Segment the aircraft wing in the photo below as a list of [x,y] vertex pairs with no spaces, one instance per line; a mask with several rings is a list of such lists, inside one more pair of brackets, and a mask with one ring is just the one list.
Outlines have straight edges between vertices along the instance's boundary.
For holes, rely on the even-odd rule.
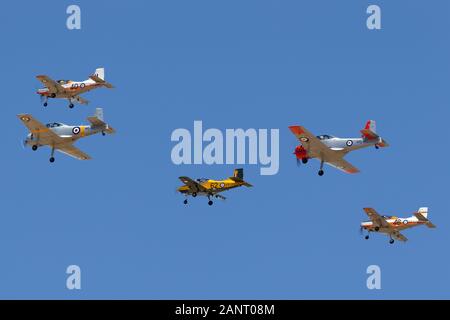
[[364,210],[368,216],[375,226],[389,228],[391,228],[390,224],[380,215],[377,213],[375,209],[371,208],[364,208]]
[[302,126],[290,126],[289,128],[293,134],[297,137],[304,148],[309,152],[316,154],[330,152],[331,150],[325,145],[314,135]]
[[45,75],[39,75],[35,77],[48,89],[50,93],[56,93],[54,94],[65,92],[65,90],[60,84],[53,80],[49,77]]
[[360,171],[351,164],[342,158],[345,153],[339,151],[333,150],[329,148],[324,144],[315,136],[305,128],[301,126],[293,126],[289,127],[292,132],[299,140],[302,145],[305,149],[312,157],[316,157],[322,160],[332,166],[338,169],[347,173],[356,173]]
[[325,158],[325,161],[330,165],[338,169],[347,173],[356,173],[360,172],[358,168],[357,168],[341,157],[333,155],[334,157],[329,158]]
[[178,178],[192,190],[190,191],[197,192],[206,192],[207,190],[207,189],[197,182],[188,177],[183,176]]
[[39,139],[40,144],[52,145],[56,145],[65,142],[65,140],[56,134],[40,122],[33,118],[32,114],[19,114],[17,116],[33,135]]
[[405,242],[409,240],[402,234],[397,230],[395,230],[391,233],[392,235],[392,237],[399,241],[402,241]]
[[223,200],[227,200],[225,199],[227,198],[219,194],[217,194],[214,196]]
[[74,146],[73,144],[68,143],[66,144],[56,146],[56,149],[61,152],[65,154],[80,160],[90,160],[91,158],[90,156],[83,152],[79,149]]

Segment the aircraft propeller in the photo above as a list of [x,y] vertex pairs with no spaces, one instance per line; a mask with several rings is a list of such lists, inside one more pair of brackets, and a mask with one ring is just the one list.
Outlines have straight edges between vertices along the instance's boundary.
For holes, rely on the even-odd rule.
[[27,144],[27,140],[19,140],[21,145],[23,149],[25,149]]

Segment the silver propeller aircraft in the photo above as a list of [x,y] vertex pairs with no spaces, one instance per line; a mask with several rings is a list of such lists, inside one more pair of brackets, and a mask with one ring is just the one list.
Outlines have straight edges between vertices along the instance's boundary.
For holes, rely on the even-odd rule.
[[82,104],[88,104],[88,101],[79,96],[79,95],[100,87],[113,88],[113,85],[105,81],[104,68],[97,68],[94,74],[90,76],[87,80],[79,82],[68,80],[59,80],[55,81],[45,75],[38,75],[36,78],[46,87],[37,91],[37,92],[44,100],[43,106],[48,106],[48,99],[51,98],[67,99],[69,102],[69,108],[73,108],[75,102]]
[[338,169],[347,173],[356,173],[360,171],[344,159],[345,155],[352,151],[367,147],[374,146],[376,149],[389,146],[387,142],[376,133],[376,122],[370,119],[366,124],[365,128],[361,130],[362,138],[340,138],[329,135],[325,135],[315,136],[305,128],[301,126],[291,126],[289,127],[292,132],[299,140],[301,145],[297,146],[294,152],[297,159],[297,163],[301,163],[306,164],[310,158],[316,158],[320,160],[320,168],[318,173],[321,177],[324,173],[323,168],[324,162]]
[[[425,225],[429,228],[435,228],[437,227],[428,220],[428,208],[426,207],[421,208],[410,217],[406,218],[399,218],[395,216],[386,216],[378,214],[373,208],[364,208],[364,210],[370,219],[371,221],[361,223],[361,231],[366,230],[369,232],[378,232],[386,234],[390,237],[390,243],[393,244],[395,239],[401,241],[406,242],[407,238],[399,232],[402,230],[414,227],[421,225]],[[365,240],[369,239],[369,234],[365,236]]]
[[57,150],[68,155],[80,160],[88,160],[92,158],[74,146],[74,144],[77,140],[94,134],[101,133],[105,135],[106,133],[110,134],[115,133],[114,129],[104,122],[103,117],[103,108],[97,108],[95,115],[87,118],[91,125],[72,126],[56,122],[45,125],[33,118],[32,114],[19,114],[17,116],[28,129],[30,132],[24,142],[25,146],[31,146],[32,150],[36,151],[40,146],[49,146],[51,150],[50,162],[55,162],[54,151]]

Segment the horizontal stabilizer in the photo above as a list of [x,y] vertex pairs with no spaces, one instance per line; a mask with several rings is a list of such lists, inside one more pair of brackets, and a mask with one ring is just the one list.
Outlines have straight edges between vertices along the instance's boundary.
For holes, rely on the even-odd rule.
[[374,132],[369,129],[364,129],[360,130],[360,131],[363,136],[364,137],[370,140],[372,140],[378,138],[379,136]]
[[380,139],[381,142],[377,144],[377,146],[382,147],[388,147],[389,145],[389,143],[385,140],[381,138]]
[[249,183],[248,183],[242,179],[237,177],[230,177],[229,179],[241,184],[247,187],[253,187],[253,185],[252,185]]
[[413,214],[415,215],[415,217],[421,222],[425,222],[427,227],[430,228],[435,228],[437,227],[423,215],[421,214],[423,213],[418,212]]
[[88,117],[87,120],[91,123],[93,127],[100,127],[105,125],[107,124],[98,118],[99,117],[94,116],[90,116],[92,117]]
[[108,88],[113,88],[115,87],[111,84],[107,82],[99,77],[95,75],[91,75],[90,78],[92,80],[99,84],[101,84]]
[[114,128],[110,127],[108,124],[104,122],[103,112],[103,108],[96,108],[95,116],[91,116],[86,119],[91,123],[93,128],[103,128],[103,130],[102,131],[106,133],[111,134],[116,132]]

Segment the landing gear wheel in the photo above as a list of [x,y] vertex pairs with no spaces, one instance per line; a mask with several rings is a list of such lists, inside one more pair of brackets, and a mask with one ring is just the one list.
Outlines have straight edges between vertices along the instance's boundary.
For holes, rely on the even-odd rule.
[[374,228],[377,233],[380,229],[379,227],[378,227],[376,227]]
[[56,158],[52,157],[48,160],[52,163],[56,160],[54,159]]
[[70,103],[69,105],[69,109],[70,107],[72,109],[74,106],[74,104]]
[[188,200],[186,198],[186,201],[185,199],[183,203],[186,205],[188,204]]
[[392,239],[390,239],[389,243],[392,244],[394,243],[394,240]]
[[208,203],[209,206],[212,206],[213,205],[213,201],[210,200]]
[[377,145],[375,145],[375,149],[379,149],[379,146]]
[[46,102],[42,105],[45,107],[47,107],[48,103]]
[[366,235],[365,238],[367,241],[369,239],[369,235]]
[[35,151],[39,148],[38,147],[37,145],[33,145],[32,148],[33,151]]
[[192,197],[194,197],[194,199],[197,195],[197,193],[195,191],[193,194],[192,192]]
[[324,174],[324,172],[322,169],[318,171],[318,175],[321,176],[325,175]]
[[56,98],[56,94],[54,93],[52,93],[51,96],[51,98]]
[[303,164],[307,164],[308,160],[308,158],[302,158],[302,162]]
[[105,136],[106,134],[103,130],[102,132],[102,136]]

